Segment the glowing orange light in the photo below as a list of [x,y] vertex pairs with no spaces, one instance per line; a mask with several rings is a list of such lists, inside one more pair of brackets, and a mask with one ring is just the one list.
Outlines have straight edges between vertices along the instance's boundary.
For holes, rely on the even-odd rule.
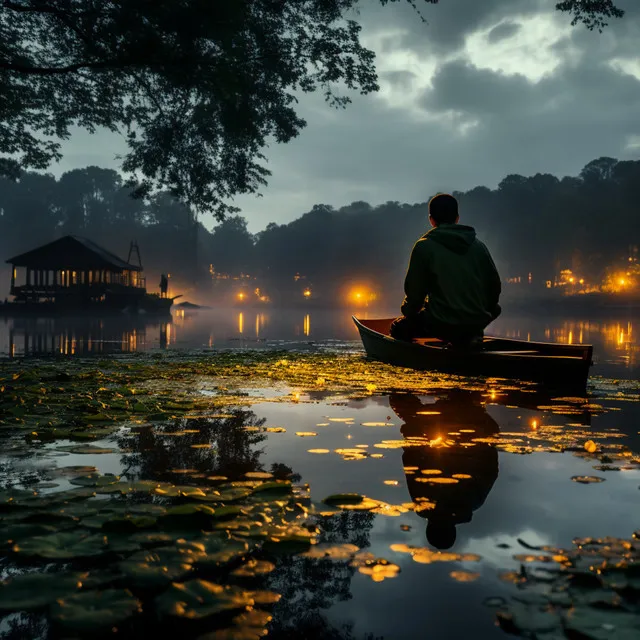
[[534,430],[536,430],[538,426],[538,424],[537,420],[533,419],[531,423],[531,428]]
[[569,281],[572,285],[575,281],[575,278],[574,277],[570,277],[569,280]]
[[620,286],[625,286],[626,282],[627,281],[623,278],[620,278],[619,281]]
[[311,291],[308,287],[307,289],[305,289],[303,293],[304,297],[309,298],[311,295]]
[[581,285],[584,284],[584,279],[580,279],[579,282]]
[[245,294],[243,292],[239,292],[237,295],[238,300],[243,301],[245,297]]

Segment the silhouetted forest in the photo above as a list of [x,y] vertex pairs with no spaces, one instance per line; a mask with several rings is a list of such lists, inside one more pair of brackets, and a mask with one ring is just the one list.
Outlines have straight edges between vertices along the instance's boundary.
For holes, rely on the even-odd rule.
[[[84,235],[125,258],[130,239],[138,240],[145,267],[152,277],[161,272],[170,272],[175,283],[189,289],[197,283],[201,299],[212,290],[212,272],[224,276],[250,275],[273,300],[286,295],[299,273],[320,297],[329,299],[350,281],[371,284],[378,292],[398,294],[413,242],[428,229],[426,202],[414,204],[391,202],[375,206],[362,201],[338,208],[319,203],[293,222],[281,225],[270,222],[260,234],[251,234],[243,217],[233,215],[210,230],[197,220],[190,209],[165,192],[148,199],[133,199],[118,172],[93,166],[68,172],[57,179],[47,174],[23,173],[19,180],[0,179],[0,253],[4,259],[66,234]],[[480,186],[465,192],[454,192],[460,203],[461,221],[474,226],[493,253],[503,278],[529,278],[542,286],[563,268],[572,268],[589,277],[599,278],[604,268],[627,257],[629,244],[640,244],[637,203],[640,199],[640,161],[623,161],[602,157],[587,164],[577,177],[558,178],[546,173],[529,177],[513,174],[504,178],[495,190]]]

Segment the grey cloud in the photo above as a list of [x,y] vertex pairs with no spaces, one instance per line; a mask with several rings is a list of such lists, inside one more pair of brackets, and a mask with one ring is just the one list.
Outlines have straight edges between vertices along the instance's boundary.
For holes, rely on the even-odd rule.
[[[325,105],[320,95],[301,95],[299,112],[310,123],[297,139],[286,145],[273,145],[266,151],[273,174],[262,198],[245,196],[235,199],[255,232],[271,221],[288,222],[320,202],[339,206],[363,199],[373,204],[390,200],[417,202],[438,191],[465,190],[480,184],[495,187],[506,174],[547,172],[559,175],[575,174],[589,161],[600,156],[631,157],[625,146],[628,136],[640,134],[640,81],[610,69],[606,63],[613,57],[637,57],[637,44],[640,33],[640,1],[620,0],[620,7],[630,10],[623,20],[614,21],[604,34],[589,32],[583,28],[567,29],[567,36],[555,47],[567,61],[536,84],[519,75],[509,76],[477,68],[463,59],[449,60],[468,34],[506,23],[525,12],[554,11],[554,0],[442,0],[439,4],[422,8],[430,24],[422,24],[405,2],[383,8],[373,1],[361,12],[365,30],[373,34],[407,28],[409,33],[403,42],[389,40],[387,47],[408,47],[439,65],[430,91],[422,95],[419,106],[443,117],[443,121],[418,119],[409,108],[390,108],[380,96],[356,96],[349,109],[336,111]],[[66,169],[88,163],[112,167],[114,153],[122,152],[122,144],[110,144],[114,137],[77,135],[65,147],[66,157],[60,167]],[[410,70],[388,72],[384,76],[400,94],[412,79]],[[447,126],[444,116],[453,114],[465,122],[479,122],[462,137]],[[574,65],[568,52],[575,48],[582,54]],[[92,155],[99,149],[101,157]]]
[[465,38],[478,29],[489,28],[501,21],[512,16],[537,14],[553,6],[551,0],[441,0],[437,4],[415,3],[428,23],[423,23],[412,9],[403,3],[382,7],[375,3],[361,13],[361,22],[366,30],[380,31],[392,25],[406,30],[406,34],[396,40],[398,47],[408,48],[425,55],[430,54],[444,55],[457,51],[463,46]]
[[384,73],[383,76],[394,88],[405,89],[410,89],[417,76],[413,72],[402,70],[398,71],[392,71]]
[[[630,134],[640,134],[640,81],[617,73],[603,62],[593,66],[588,56],[577,66],[564,65],[555,74],[534,84],[522,76],[507,76],[487,70],[480,70],[460,60],[443,65],[434,79],[432,91],[424,96],[422,103],[435,113],[459,112],[469,121],[477,119],[479,125],[462,137],[452,132],[444,123],[417,121],[408,110],[387,108],[379,97],[357,98],[349,110],[319,118],[315,109],[307,130],[292,144],[273,148],[270,165],[274,173],[264,198],[243,200],[246,214],[256,228],[261,228],[276,214],[279,220],[295,218],[318,201],[338,206],[361,199],[374,203],[395,200],[406,202],[423,201],[435,191],[465,190],[480,184],[495,187],[507,173],[533,174],[544,171],[558,175],[576,175],[587,162],[599,156],[630,157],[624,146]],[[312,107],[305,105],[303,115]]]
[[500,24],[495,27],[488,33],[487,38],[489,43],[493,44],[512,37],[521,30],[521,25],[517,23],[508,21]]
[[443,64],[438,70],[433,78],[432,85],[425,93],[420,104],[429,111],[451,111],[479,116],[492,115],[518,109],[525,109],[530,103],[533,84],[521,75],[513,75],[509,76],[486,69],[478,69],[467,61],[459,59]]

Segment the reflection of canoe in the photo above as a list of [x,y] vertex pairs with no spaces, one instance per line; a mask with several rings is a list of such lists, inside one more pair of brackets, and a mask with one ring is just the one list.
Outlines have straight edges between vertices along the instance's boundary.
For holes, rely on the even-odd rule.
[[592,359],[593,346],[588,345],[569,345],[553,343],[541,343],[486,336],[481,350],[467,350],[448,348],[445,342],[435,338],[423,338],[408,342],[396,340],[388,336],[392,319],[365,320],[352,317],[359,332],[367,355],[374,359],[391,364],[415,369],[432,370],[462,375],[475,375],[505,378],[513,378],[540,382],[556,387],[585,388]]

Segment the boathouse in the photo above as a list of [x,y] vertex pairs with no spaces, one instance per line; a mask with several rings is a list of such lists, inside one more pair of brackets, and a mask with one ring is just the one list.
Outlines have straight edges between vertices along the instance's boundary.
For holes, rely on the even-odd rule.
[[10,294],[15,297],[16,302],[77,301],[81,300],[95,302],[105,301],[105,294],[119,293],[134,297],[146,295],[145,280],[142,274],[142,266],[129,263],[88,239],[72,235],[68,235],[45,245],[9,259],[7,263],[12,265]]

